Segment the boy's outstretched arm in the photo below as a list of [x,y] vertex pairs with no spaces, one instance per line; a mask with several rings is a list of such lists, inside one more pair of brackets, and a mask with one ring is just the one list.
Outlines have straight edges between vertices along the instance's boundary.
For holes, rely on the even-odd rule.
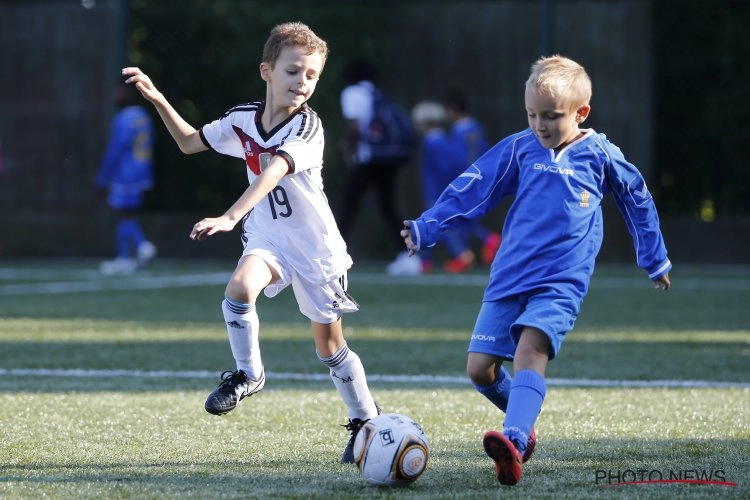
[[136,67],[129,67],[121,69],[123,76],[127,77],[126,83],[135,85],[144,97],[154,105],[159,115],[182,152],[188,154],[204,151],[208,149],[201,139],[198,131],[184,120],[164,97],[162,93],[157,90],[148,76]]
[[274,156],[269,164],[244,192],[240,197],[222,216],[215,218],[205,218],[195,224],[190,234],[190,238],[194,240],[202,240],[218,232],[230,232],[240,220],[261,201],[265,198],[268,194],[289,171],[289,164],[280,156]]

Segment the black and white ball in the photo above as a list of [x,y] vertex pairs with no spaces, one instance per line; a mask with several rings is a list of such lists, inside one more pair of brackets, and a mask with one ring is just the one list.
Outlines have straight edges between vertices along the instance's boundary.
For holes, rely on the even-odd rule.
[[366,422],[356,436],[353,449],[355,460],[363,478],[370,484],[382,486],[405,486],[415,481],[425,470],[429,455],[429,441],[422,427],[410,417],[401,414],[390,413],[380,415]]

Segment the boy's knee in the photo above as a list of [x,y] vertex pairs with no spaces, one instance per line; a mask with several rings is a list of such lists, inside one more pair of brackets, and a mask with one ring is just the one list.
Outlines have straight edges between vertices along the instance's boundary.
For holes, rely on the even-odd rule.
[[247,303],[251,302],[251,295],[248,289],[245,285],[241,280],[230,280],[225,290],[225,296],[235,301]]
[[494,382],[494,378],[489,374],[485,372],[473,371],[467,369],[467,373],[470,379],[474,385],[482,387],[489,386]]
[[515,354],[514,363],[514,370],[517,372],[526,369],[530,369],[544,375],[552,350],[550,341],[546,334],[540,330],[535,328],[525,328],[522,334]]
[[470,354],[468,359],[466,368],[467,374],[473,383],[478,386],[489,386],[495,381],[496,373],[499,368],[499,362],[492,360],[494,359],[484,355],[477,356]]

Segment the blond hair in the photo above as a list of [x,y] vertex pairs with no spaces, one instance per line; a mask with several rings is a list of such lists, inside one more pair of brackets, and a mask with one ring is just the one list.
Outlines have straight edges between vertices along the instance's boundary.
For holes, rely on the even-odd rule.
[[580,106],[589,104],[592,94],[592,84],[589,76],[583,66],[572,60],[562,56],[556,55],[549,57],[543,57],[537,60],[531,67],[531,72],[525,86],[527,90],[533,88],[544,94],[561,100],[573,110]]
[[273,68],[283,49],[287,47],[300,47],[307,50],[309,55],[316,52],[321,55],[323,66],[325,66],[329,50],[326,42],[319,37],[306,25],[300,22],[288,22],[275,26],[271,31],[269,37],[264,46],[262,62],[267,63]]

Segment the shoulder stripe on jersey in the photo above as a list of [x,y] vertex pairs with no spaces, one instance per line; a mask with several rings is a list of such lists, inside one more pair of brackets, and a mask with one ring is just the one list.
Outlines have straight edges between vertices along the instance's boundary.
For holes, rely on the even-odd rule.
[[317,133],[321,125],[321,121],[317,114],[309,108],[302,111],[302,122],[299,131],[296,135],[308,143]]
[[222,115],[222,119],[234,112],[243,111],[256,111],[260,108],[261,102],[252,102],[250,103],[246,103],[237,105],[233,107],[227,111]]

